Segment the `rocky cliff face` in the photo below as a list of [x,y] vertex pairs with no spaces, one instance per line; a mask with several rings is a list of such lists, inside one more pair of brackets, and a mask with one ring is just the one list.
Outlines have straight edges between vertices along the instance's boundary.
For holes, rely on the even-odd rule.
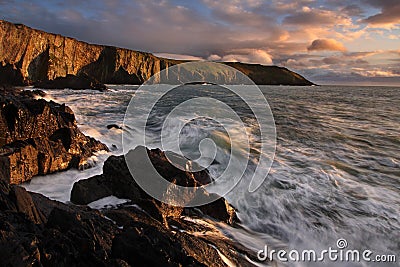
[[72,111],[69,107],[42,99],[34,100],[34,93],[25,91],[21,91],[14,89],[0,89],[0,178],[5,180],[12,184],[18,184],[31,179],[33,176],[46,174],[70,168],[70,167],[81,168],[85,167],[87,158],[95,151],[108,149],[105,145],[94,139],[85,135],[78,129],[74,115]]
[[[69,75],[89,77],[94,80],[101,83],[128,84],[140,84],[161,70],[182,62],[175,60],[166,59],[157,57],[152,54],[113,47],[89,44],[75,39],[32,29],[24,25],[10,23],[5,21],[0,21],[0,83],[19,85],[35,84],[41,82],[51,80]],[[240,70],[245,73],[249,73],[250,78],[257,84],[311,85],[312,83],[299,75],[284,68],[249,64],[234,63],[229,65]],[[234,78],[228,74],[216,79],[226,83]],[[198,73],[193,73],[193,77],[197,77]]]

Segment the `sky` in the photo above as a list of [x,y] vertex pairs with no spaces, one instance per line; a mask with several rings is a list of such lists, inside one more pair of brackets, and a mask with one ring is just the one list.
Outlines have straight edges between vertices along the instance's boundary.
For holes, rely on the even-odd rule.
[[76,38],[86,42],[110,45],[148,52],[168,58],[219,61],[234,61],[283,66],[299,73],[314,82],[321,84],[355,84],[376,85],[393,84],[400,85],[400,0],[301,0],[297,1],[279,0],[191,0],[92,0],[36,1],[0,0],[0,15],[1,19],[17,23],[22,23],[31,27]]

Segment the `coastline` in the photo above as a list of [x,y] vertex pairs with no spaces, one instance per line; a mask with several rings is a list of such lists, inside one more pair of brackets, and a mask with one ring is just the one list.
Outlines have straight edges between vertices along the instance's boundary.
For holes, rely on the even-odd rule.
[[[18,25],[5,21],[0,21],[0,32],[5,38],[1,39],[0,46],[0,61],[5,63],[0,68],[0,79],[0,83],[7,83],[13,85],[34,85],[47,88],[73,88],[77,89],[90,88],[103,91],[105,83],[121,84],[133,84],[138,85],[143,83],[153,76],[163,70],[188,61],[182,61],[157,57],[149,53],[108,46],[90,44],[71,38],[36,30],[24,25]],[[300,75],[283,67],[235,62],[222,63],[239,70],[247,75],[257,84],[309,85],[314,84]],[[191,73],[191,69],[185,70],[185,75],[190,74],[194,80],[204,80],[205,76],[214,76],[209,80],[236,84],[234,72],[225,73],[222,68]],[[180,73],[170,73],[170,80],[179,80]]]
[[[100,266],[124,266],[128,265],[143,266],[161,263],[165,266],[187,265],[196,266],[223,266],[230,264],[245,266],[253,266],[248,259],[256,260],[255,253],[225,235],[216,225],[220,227],[231,225],[234,227],[237,222],[235,211],[223,198],[200,209],[179,209],[156,202],[143,191],[140,198],[134,193],[141,190],[134,182],[127,170],[118,166],[125,163],[124,157],[111,156],[104,165],[103,175],[115,175],[107,182],[95,182],[96,176],[75,184],[71,201],[81,204],[63,203],[49,199],[41,194],[28,192],[18,185],[8,185],[3,176],[0,180],[0,214],[2,221],[0,245],[3,249],[0,262],[14,266],[16,264],[27,266],[33,264],[52,266],[90,265],[95,263]],[[3,92],[3,96],[11,95],[15,101],[23,101],[28,110],[44,100],[34,100],[36,91],[25,91],[26,94],[14,89]],[[98,210],[92,209],[85,205],[115,195],[126,200],[116,205],[100,206]],[[157,151],[152,153],[159,162],[157,166],[164,166],[164,176],[172,172],[162,151]],[[190,176],[182,172],[181,178],[184,183]],[[103,189],[96,188],[96,184],[104,186]],[[29,165],[30,158],[25,159],[25,163]],[[126,184],[132,185],[127,189]],[[106,191],[113,188],[115,191]],[[201,176],[207,176],[206,172]],[[103,190],[104,194],[99,193]]]

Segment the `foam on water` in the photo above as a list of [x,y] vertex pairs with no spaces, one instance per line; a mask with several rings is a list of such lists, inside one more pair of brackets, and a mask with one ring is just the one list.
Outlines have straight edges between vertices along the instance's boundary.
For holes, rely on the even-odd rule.
[[[238,209],[243,224],[259,234],[236,234],[249,244],[254,240],[254,250],[264,241],[288,248],[320,250],[335,246],[337,238],[345,238],[352,249],[371,249],[374,253],[393,254],[400,252],[400,201],[399,197],[400,189],[400,88],[380,87],[310,87],[262,86],[262,90],[270,104],[276,121],[278,143],[276,157],[267,179],[257,191],[250,194],[246,189],[254,166],[257,162],[257,157],[253,158],[243,180],[226,198]],[[114,144],[116,148],[112,153],[121,155],[121,130],[107,130],[106,124],[122,124],[125,109],[135,90],[122,86],[115,86],[108,93],[87,90],[75,91],[70,90],[48,91],[49,97],[72,108],[83,131],[103,141],[110,147]],[[216,178],[227,163],[230,144],[223,130],[216,124],[206,120],[199,120],[189,124],[181,133],[183,152],[191,154],[200,153],[197,149],[198,140],[211,135],[217,146],[217,156],[209,171]],[[72,182],[101,173],[102,163],[108,155],[98,155],[97,167],[82,172],[74,170],[36,178],[24,186],[29,190],[39,192],[57,200],[68,201]],[[256,124],[253,117],[246,117],[247,130],[253,143],[252,154],[256,155],[260,152],[256,143],[262,140],[257,134]],[[150,136],[158,134],[164,116],[161,105],[160,112],[154,113]],[[149,147],[159,147],[159,141],[156,137]],[[168,98],[165,106],[172,105],[174,99]],[[175,99],[179,104],[179,95]]]

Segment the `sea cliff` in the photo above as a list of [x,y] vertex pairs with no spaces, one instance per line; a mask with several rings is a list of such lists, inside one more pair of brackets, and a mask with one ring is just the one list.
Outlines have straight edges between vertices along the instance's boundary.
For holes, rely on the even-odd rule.
[[[15,24],[5,21],[0,21],[0,83],[6,83],[12,85],[29,85],[42,84],[47,81],[52,81],[58,78],[67,77],[82,77],[86,85],[89,78],[93,84],[99,83],[107,84],[141,84],[160,71],[171,66],[185,62],[176,60],[161,58],[149,53],[142,52],[109,46],[90,44],[71,38],[34,29],[21,24]],[[233,63],[225,63],[247,74],[256,84],[285,85],[312,85],[312,83],[300,75],[285,68],[274,66],[267,66],[255,64]],[[234,78],[231,73],[214,73],[222,83],[227,83]],[[197,77],[199,73],[193,73],[193,77]]]

